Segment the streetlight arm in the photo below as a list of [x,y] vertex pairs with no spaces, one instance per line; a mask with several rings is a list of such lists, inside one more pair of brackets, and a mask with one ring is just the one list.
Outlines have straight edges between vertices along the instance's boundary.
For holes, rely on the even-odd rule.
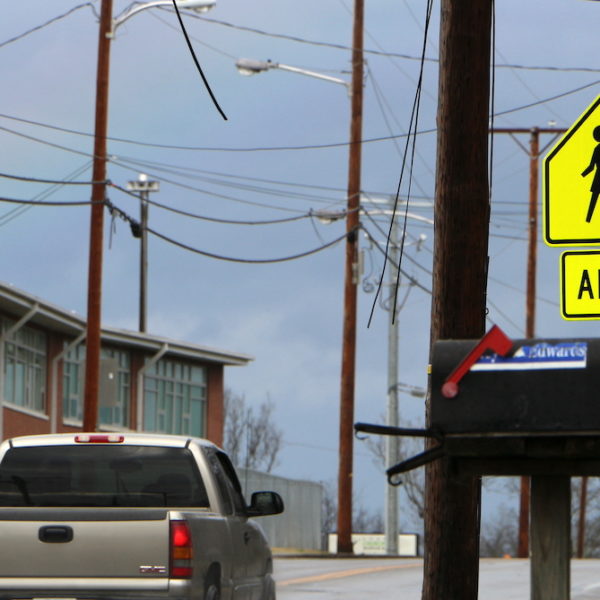
[[[118,27],[134,15],[144,10],[155,7],[164,6],[172,6],[172,0],[154,0],[152,1],[135,5],[128,10],[113,19],[111,35],[113,35]],[[217,0],[177,0],[177,6],[182,9],[186,8],[199,11],[205,11],[215,6]]]
[[320,73],[280,63],[269,61],[264,61],[253,59],[241,58],[236,61],[236,66],[241,75],[251,75],[267,71],[271,69],[277,69],[295,73],[331,82],[343,85],[350,91],[350,82],[345,80]]
[[380,215],[389,215],[401,217],[405,217],[420,221],[426,223],[430,225],[434,225],[434,220],[424,216],[415,213],[400,211],[394,211],[390,209],[381,209],[367,210],[361,207],[361,214],[366,214],[371,216]]
[[292,72],[319,79],[343,85],[350,91],[350,82],[343,80],[343,79],[330,76],[316,72],[295,67],[279,63],[272,63],[272,68],[277,68],[281,70]]

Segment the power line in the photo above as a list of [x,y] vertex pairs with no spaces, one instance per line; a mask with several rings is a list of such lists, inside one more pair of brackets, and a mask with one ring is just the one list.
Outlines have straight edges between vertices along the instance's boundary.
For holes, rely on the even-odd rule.
[[[281,219],[261,220],[236,220],[212,217],[182,210],[147,198],[146,202],[151,205],[186,217],[222,224],[237,225],[247,225],[252,226],[281,224],[293,222],[313,217],[315,215],[311,212],[305,214]],[[111,184],[112,187],[135,198],[139,198],[139,195],[115,184]]]
[[[349,235],[354,231],[347,232],[335,239],[316,248],[303,252],[282,257],[265,259],[249,259],[238,257],[232,257],[218,254],[200,249],[178,241],[157,231],[150,228],[146,228],[147,232],[170,244],[180,248],[206,257],[224,261],[246,264],[271,264],[291,261],[310,256],[333,246],[345,239]],[[104,203],[113,215],[121,218],[130,224],[134,236],[139,237],[141,231],[139,222],[131,217],[131,216],[108,200],[105,200]]]
[[[156,143],[117,137],[106,137],[110,142],[125,143],[145,147],[187,151],[230,152],[262,152],[328,149],[348,146],[349,141],[296,146],[290,145],[283,146],[253,147],[225,147],[203,146],[186,146]],[[600,84],[600,80],[595,80],[591,82],[552,96],[526,104],[496,112],[494,117],[503,116],[524,110],[575,94]],[[16,117],[0,113],[0,117],[71,134],[93,138],[93,134]],[[409,134],[396,134],[394,135],[380,136],[363,139],[361,144],[374,143],[406,138]],[[437,133],[437,127],[414,132],[414,135],[423,135]],[[2,130],[33,139],[35,138],[0,126]],[[43,142],[50,145],[50,142]]]
[[231,257],[217,254],[199,249],[173,239],[152,229],[147,228],[147,231],[153,235],[167,242],[180,248],[206,257],[229,262],[233,262],[247,264],[269,264],[287,262],[307,257],[329,248],[344,240],[348,234],[348,232],[331,241],[316,248],[300,253],[277,258],[263,259],[248,259],[237,257]]
[[[87,170],[91,164],[91,161],[87,161],[84,165],[75,170],[65,177],[65,179],[59,183],[54,185],[34,196],[33,200],[41,200],[49,197],[62,187],[63,181],[67,181],[71,178],[74,178],[79,176]],[[20,205],[11,209],[0,217],[0,227],[6,225],[15,219],[22,215],[33,207],[32,205]]]
[[[487,302],[496,312],[516,329],[520,334],[524,334],[523,328],[517,324],[503,311],[493,302],[489,299],[489,295],[487,298]],[[488,315],[486,318],[490,320]]]
[[[155,176],[151,171],[146,174],[165,183],[168,183],[179,188],[188,190],[207,195],[213,198],[219,198],[246,205],[283,211],[283,212],[298,213],[298,210],[285,207],[281,207],[275,206],[265,203],[247,200],[216,192],[180,182],[168,178]],[[119,160],[115,157],[110,158],[111,163],[116,164],[120,166],[124,166],[123,161]],[[134,170],[130,167],[124,167],[132,170]]]
[[59,185],[93,185],[101,183],[110,184],[108,180],[103,182],[85,181],[56,180],[50,179],[36,178],[29,176],[22,176],[0,172],[0,177],[25,182]]
[[[184,169],[161,167],[160,164],[123,157],[119,157],[118,160],[112,160],[116,164],[132,165],[155,173],[165,173],[222,187],[226,187],[244,191],[255,192],[261,193],[266,195],[283,196],[294,199],[305,200],[321,203],[336,203],[340,202],[339,197],[335,197],[311,194],[261,186],[253,185],[246,183],[238,183],[212,177],[197,175]],[[303,187],[302,184],[283,183],[279,185],[298,188]],[[231,176],[225,175],[226,177],[235,178],[235,176]],[[268,183],[272,183],[267,180],[263,180]],[[257,178],[253,181],[260,181]]]
[[37,206],[47,206],[51,207],[64,206],[85,206],[95,204],[104,204],[104,202],[99,203],[90,201],[43,201],[0,197],[0,202],[3,202],[15,204]]
[[[351,47],[346,45],[320,41],[287,34],[275,33],[247,26],[239,25],[225,21],[194,14],[190,16],[199,20],[238,30],[273,38],[282,39],[299,43],[329,48],[346,51],[352,51]],[[565,72],[585,72],[596,73],[600,72],[600,68],[586,67],[567,67],[545,66],[514,64],[495,64],[496,68],[508,69],[531,70],[541,70]],[[437,64],[440,59],[433,57],[425,57],[387,51],[370,49],[364,49],[364,53],[369,55],[404,59],[419,62],[423,61]]]
[[87,2],[76,6],[72,8],[66,12],[53,18],[18,35],[12,38],[6,40],[0,43],[0,48],[17,41],[31,34],[44,28],[49,25],[54,23],[68,16],[74,12],[80,9],[88,6],[94,9],[92,2]]

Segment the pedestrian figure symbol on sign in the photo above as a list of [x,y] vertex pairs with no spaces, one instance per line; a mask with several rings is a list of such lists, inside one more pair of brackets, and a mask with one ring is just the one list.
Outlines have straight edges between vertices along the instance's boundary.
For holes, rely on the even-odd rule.
[[589,166],[580,174],[584,177],[591,173],[595,168],[595,172],[590,189],[591,193],[590,202],[586,218],[587,224],[591,221],[600,191],[600,126],[596,126],[593,131],[593,137],[598,143],[594,148]]
[[551,246],[571,246],[600,245],[600,95],[579,117],[544,158],[543,195],[544,241]]

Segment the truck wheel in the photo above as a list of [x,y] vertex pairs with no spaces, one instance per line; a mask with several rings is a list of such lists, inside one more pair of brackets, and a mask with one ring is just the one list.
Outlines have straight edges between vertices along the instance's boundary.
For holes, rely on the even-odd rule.
[[220,590],[218,584],[214,582],[210,582],[207,586],[205,591],[204,600],[220,600]]

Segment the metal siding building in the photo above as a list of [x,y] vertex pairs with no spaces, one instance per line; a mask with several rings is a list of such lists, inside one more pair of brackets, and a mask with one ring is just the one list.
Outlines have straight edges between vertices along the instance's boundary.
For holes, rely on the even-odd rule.
[[317,482],[301,480],[295,480],[247,469],[238,469],[238,473],[245,497],[249,500],[248,496],[252,491],[267,490],[277,491],[282,497],[286,508],[283,514],[270,517],[261,517],[258,521],[263,528],[272,547],[300,550],[311,550],[320,551],[323,547],[321,510],[323,493],[323,486]]

